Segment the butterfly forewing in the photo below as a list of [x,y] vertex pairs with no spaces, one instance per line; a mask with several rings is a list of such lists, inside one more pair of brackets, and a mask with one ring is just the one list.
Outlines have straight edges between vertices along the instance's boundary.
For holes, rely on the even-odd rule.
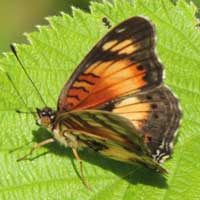
[[155,38],[154,28],[150,22],[144,18],[140,17],[133,17],[123,22],[114,28],[101,40],[97,44],[80,64],[71,77],[69,82],[67,82],[62,91],[58,103],[58,109],[61,111],[65,110],[94,108],[106,102],[122,96],[139,92],[152,88],[161,83],[162,79],[162,66],[159,62],[154,52],[155,44],[154,38]]

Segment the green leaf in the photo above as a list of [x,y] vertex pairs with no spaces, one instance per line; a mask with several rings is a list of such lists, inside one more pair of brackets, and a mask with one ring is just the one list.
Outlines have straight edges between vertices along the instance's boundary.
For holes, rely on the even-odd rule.
[[32,145],[47,138],[51,137],[46,131],[37,127],[33,118],[30,114],[19,114],[15,112],[16,109],[27,110],[5,75],[5,70],[9,73],[24,100],[32,110],[38,107],[43,107],[42,103],[38,96],[14,57],[11,53],[6,53],[4,57],[0,58],[0,118],[1,137],[0,144],[0,161],[1,165],[0,176],[0,199],[45,199],[68,200],[87,199],[122,200],[144,199],[151,200],[190,199],[194,200],[200,198],[200,147],[200,123],[198,119],[200,111],[200,61],[199,57],[200,43],[199,31],[195,26],[197,22],[194,16],[196,11],[194,4],[188,4],[181,0],[175,5],[168,0],[135,0],[134,4],[128,1],[116,0],[114,5],[107,2],[103,4],[92,3],[90,14],[73,8],[73,18],[65,14],[49,18],[50,26],[38,27],[39,31],[26,34],[31,45],[17,45],[18,54],[31,77],[48,105],[55,108],[58,96],[62,87],[78,64],[92,47],[107,31],[101,21],[103,16],[108,17],[114,25],[131,16],[140,15],[148,17],[155,25],[157,32],[157,52],[165,67],[166,77],[165,83],[176,93],[180,100],[183,109],[184,115],[178,138],[174,150],[173,157],[163,165],[170,171],[168,175],[164,177],[141,166],[131,166],[108,159],[103,158],[95,153],[88,151],[84,151],[79,154],[84,161],[84,173],[93,191],[87,190],[82,184],[75,168],[79,171],[78,162],[74,160],[70,149],[66,149],[57,144],[49,145],[36,151],[31,157],[36,159],[29,161],[16,162],[16,159],[27,153]]

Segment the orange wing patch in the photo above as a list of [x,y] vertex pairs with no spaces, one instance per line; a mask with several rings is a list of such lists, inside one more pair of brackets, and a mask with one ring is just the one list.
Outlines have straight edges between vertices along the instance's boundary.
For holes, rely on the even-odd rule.
[[130,46],[132,45],[129,46],[125,48],[124,48],[118,52],[119,55],[124,54],[128,54],[129,55],[135,52],[137,49],[135,46]]
[[106,50],[104,51],[108,50],[114,46],[114,45],[118,43],[118,40],[114,40],[110,41],[106,43],[102,46],[103,50]]
[[85,72],[88,73],[92,73],[96,75],[98,75],[96,74],[102,75],[102,73],[106,71],[112,64],[113,66],[114,61],[112,60],[113,61],[101,62],[99,61],[90,66]]
[[132,40],[129,39],[125,40],[121,42],[119,42],[115,40],[105,43],[102,48],[104,49],[102,50],[109,50],[109,51],[118,53],[119,55],[122,54],[131,54],[138,49],[138,47],[135,43],[133,46],[133,40]]
[[147,102],[141,102],[141,100],[139,98],[135,97],[128,97],[128,98],[123,100],[119,103],[116,106],[112,111],[113,112],[129,119],[134,125],[137,129],[141,129],[146,119],[147,121],[149,114],[150,111],[151,113],[151,104]]
[[[92,71],[89,71],[90,67],[83,76],[82,74],[79,78],[70,89],[68,97],[69,98],[68,103],[73,104],[73,109],[85,109],[97,106],[106,102],[114,98],[122,96],[126,94],[132,93],[137,91],[147,83],[144,79],[145,74],[145,70],[138,68],[139,64],[133,64],[129,59],[123,59],[125,60],[120,60],[112,63],[108,62],[103,63],[96,65],[96,69],[92,67]],[[97,73],[100,73],[98,77]],[[105,93],[104,91],[108,91]]]

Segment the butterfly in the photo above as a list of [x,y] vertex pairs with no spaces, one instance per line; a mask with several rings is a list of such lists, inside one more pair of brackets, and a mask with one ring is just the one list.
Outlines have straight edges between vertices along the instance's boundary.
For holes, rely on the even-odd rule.
[[80,162],[81,160],[78,154],[78,149],[89,148],[109,158],[131,164],[135,163],[139,163],[162,172],[166,171],[160,164],[168,157],[170,156],[173,148],[173,143],[176,137],[176,133],[181,117],[181,111],[178,100],[168,87],[163,84],[163,67],[158,58],[155,52],[155,30],[150,21],[143,17],[135,16],[124,21],[109,31],[92,49],[78,66],[70,78],[64,86],[58,99],[56,111],[46,106],[42,109],[37,108],[37,120],[38,124],[46,128],[52,133],[53,137],[42,142],[33,147],[30,152],[18,160],[24,159],[29,155],[37,148],[46,144],[57,141],[66,147],[72,148],[74,155]]

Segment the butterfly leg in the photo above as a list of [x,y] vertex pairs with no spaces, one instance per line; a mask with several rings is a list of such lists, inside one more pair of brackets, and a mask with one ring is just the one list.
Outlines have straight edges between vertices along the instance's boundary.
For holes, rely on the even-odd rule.
[[80,174],[81,172],[80,176],[81,174],[81,179],[84,185],[90,190],[92,189],[88,186],[88,185],[84,177],[83,170],[83,164],[81,159],[79,155],[78,154],[77,149],[73,148],[72,149],[73,153],[76,159],[79,161],[80,165]]
[[103,23],[105,27],[107,27],[109,30],[112,26],[111,23],[107,17],[103,17],[102,20]]
[[17,161],[26,160],[28,156],[32,154],[35,150],[47,144],[55,142],[55,139],[54,138],[50,138],[34,145],[31,149],[29,153],[18,159],[17,160]]

